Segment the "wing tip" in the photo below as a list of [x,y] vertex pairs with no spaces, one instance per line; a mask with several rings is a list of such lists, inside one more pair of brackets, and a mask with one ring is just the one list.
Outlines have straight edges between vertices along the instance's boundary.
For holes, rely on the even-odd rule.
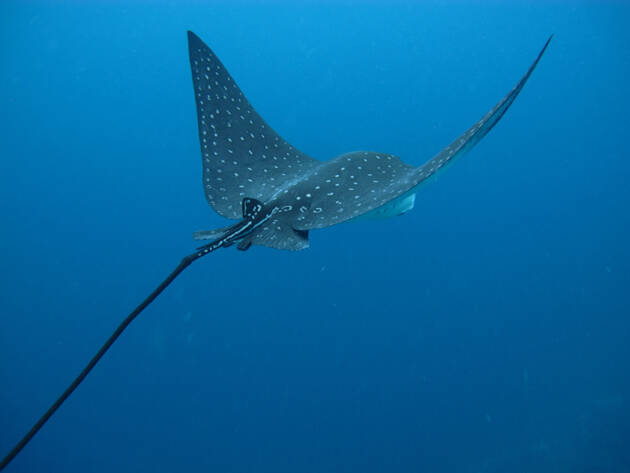
[[530,73],[534,69],[545,52],[554,36],[553,32],[548,38],[544,45],[537,56],[535,60],[530,68]]
[[205,45],[199,36],[196,35],[193,31],[189,30],[187,30],[187,37],[189,48],[189,49],[197,45]]
[[554,33],[552,33],[548,38],[541,51],[539,54],[539,57],[541,57],[549,45],[554,36]]

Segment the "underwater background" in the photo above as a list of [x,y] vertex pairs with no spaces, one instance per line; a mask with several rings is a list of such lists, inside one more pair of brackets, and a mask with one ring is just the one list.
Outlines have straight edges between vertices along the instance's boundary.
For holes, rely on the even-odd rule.
[[250,472],[630,472],[630,153],[627,146],[630,100],[630,5],[626,2],[401,2],[79,2],[0,2],[0,274],[0,456],[4,456],[57,397],[120,322],[196,245],[191,232],[227,224],[204,201],[195,110],[185,31],[193,30],[214,50],[258,112],[284,139],[311,156],[325,160],[354,149],[394,153],[410,164],[421,165],[486,113],[521,78],[550,34],[556,36],[512,109],[479,145],[419,192],[413,212],[387,221],[349,224],[310,233],[311,248],[297,253],[254,247],[245,253],[224,249],[193,264],[133,323],[74,394],[5,471],[10,472],[162,472],[185,471]]

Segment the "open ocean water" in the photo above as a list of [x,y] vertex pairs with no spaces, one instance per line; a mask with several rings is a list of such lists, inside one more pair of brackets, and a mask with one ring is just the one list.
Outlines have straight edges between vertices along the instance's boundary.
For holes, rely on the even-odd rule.
[[86,380],[7,468],[8,472],[305,472],[601,473],[630,472],[630,154],[628,150],[630,95],[630,5],[626,2],[517,1],[223,2],[73,1],[43,2],[5,0],[0,3],[0,456],[4,456],[69,383],[117,325],[196,245],[191,232],[227,224],[207,204],[203,194],[195,109],[185,31],[193,30],[215,51],[259,113],[291,144],[319,160],[360,149],[394,153],[410,164],[421,165],[486,113],[523,75],[550,34],[555,35],[537,69],[503,120],[471,151],[418,192],[414,211],[388,221],[348,224],[310,233],[311,248],[297,253],[254,247],[245,253],[223,249],[193,264],[132,324]]

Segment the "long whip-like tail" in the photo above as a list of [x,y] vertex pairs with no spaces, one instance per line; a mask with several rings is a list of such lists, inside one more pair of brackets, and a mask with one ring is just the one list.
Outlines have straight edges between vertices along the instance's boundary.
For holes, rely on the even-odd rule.
[[2,460],[0,463],[0,471],[4,469],[14,458],[29,442],[86,377],[107,351],[134,319],[165,289],[194,261],[203,256],[223,246],[223,241],[219,240],[199,248],[197,252],[184,257],[179,264],[155,290],[130,313],[121,323],[73,381],[24,436]]

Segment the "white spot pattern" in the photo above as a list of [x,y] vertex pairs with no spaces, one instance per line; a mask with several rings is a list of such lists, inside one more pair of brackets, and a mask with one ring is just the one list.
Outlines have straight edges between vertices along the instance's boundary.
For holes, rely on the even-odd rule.
[[[254,110],[214,53],[194,34],[189,34],[189,49],[197,109],[200,145],[204,161],[203,174],[204,190],[208,201],[219,214],[225,217],[235,219],[241,218],[240,207],[242,196],[247,196],[266,202],[283,184],[311,170],[319,162],[295,149],[274,132]],[[216,180],[221,174],[223,181]],[[220,181],[222,186],[215,185]],[[249,176],[244,170],[250,171]]]
[[274,209],[274,217],[260,226],[251,236],[252,243],[284,249],[301,249],[308,246],[308,230],[330,226],[370,212],[374,209],[378,212],[388,205],[393,209],[409,209],[413,202],[415,187],[476,144],[498,121],[519,93],[541,56],[544,49],[519,83],[492,109],[479,121],[423,166],[414,168],[401,162],[397,157],[383,153],[363,152],[348,153],[326,162],[321,163],[296,150],[278,136],[256,113],[214,54],[195,35],[189,34],[190,50],[199,125],[199,136],[204,167],[204,188],[208,200],[218,213],[229,218],[240,218],[240,201],[244,195],[262,200],[266,207]]

